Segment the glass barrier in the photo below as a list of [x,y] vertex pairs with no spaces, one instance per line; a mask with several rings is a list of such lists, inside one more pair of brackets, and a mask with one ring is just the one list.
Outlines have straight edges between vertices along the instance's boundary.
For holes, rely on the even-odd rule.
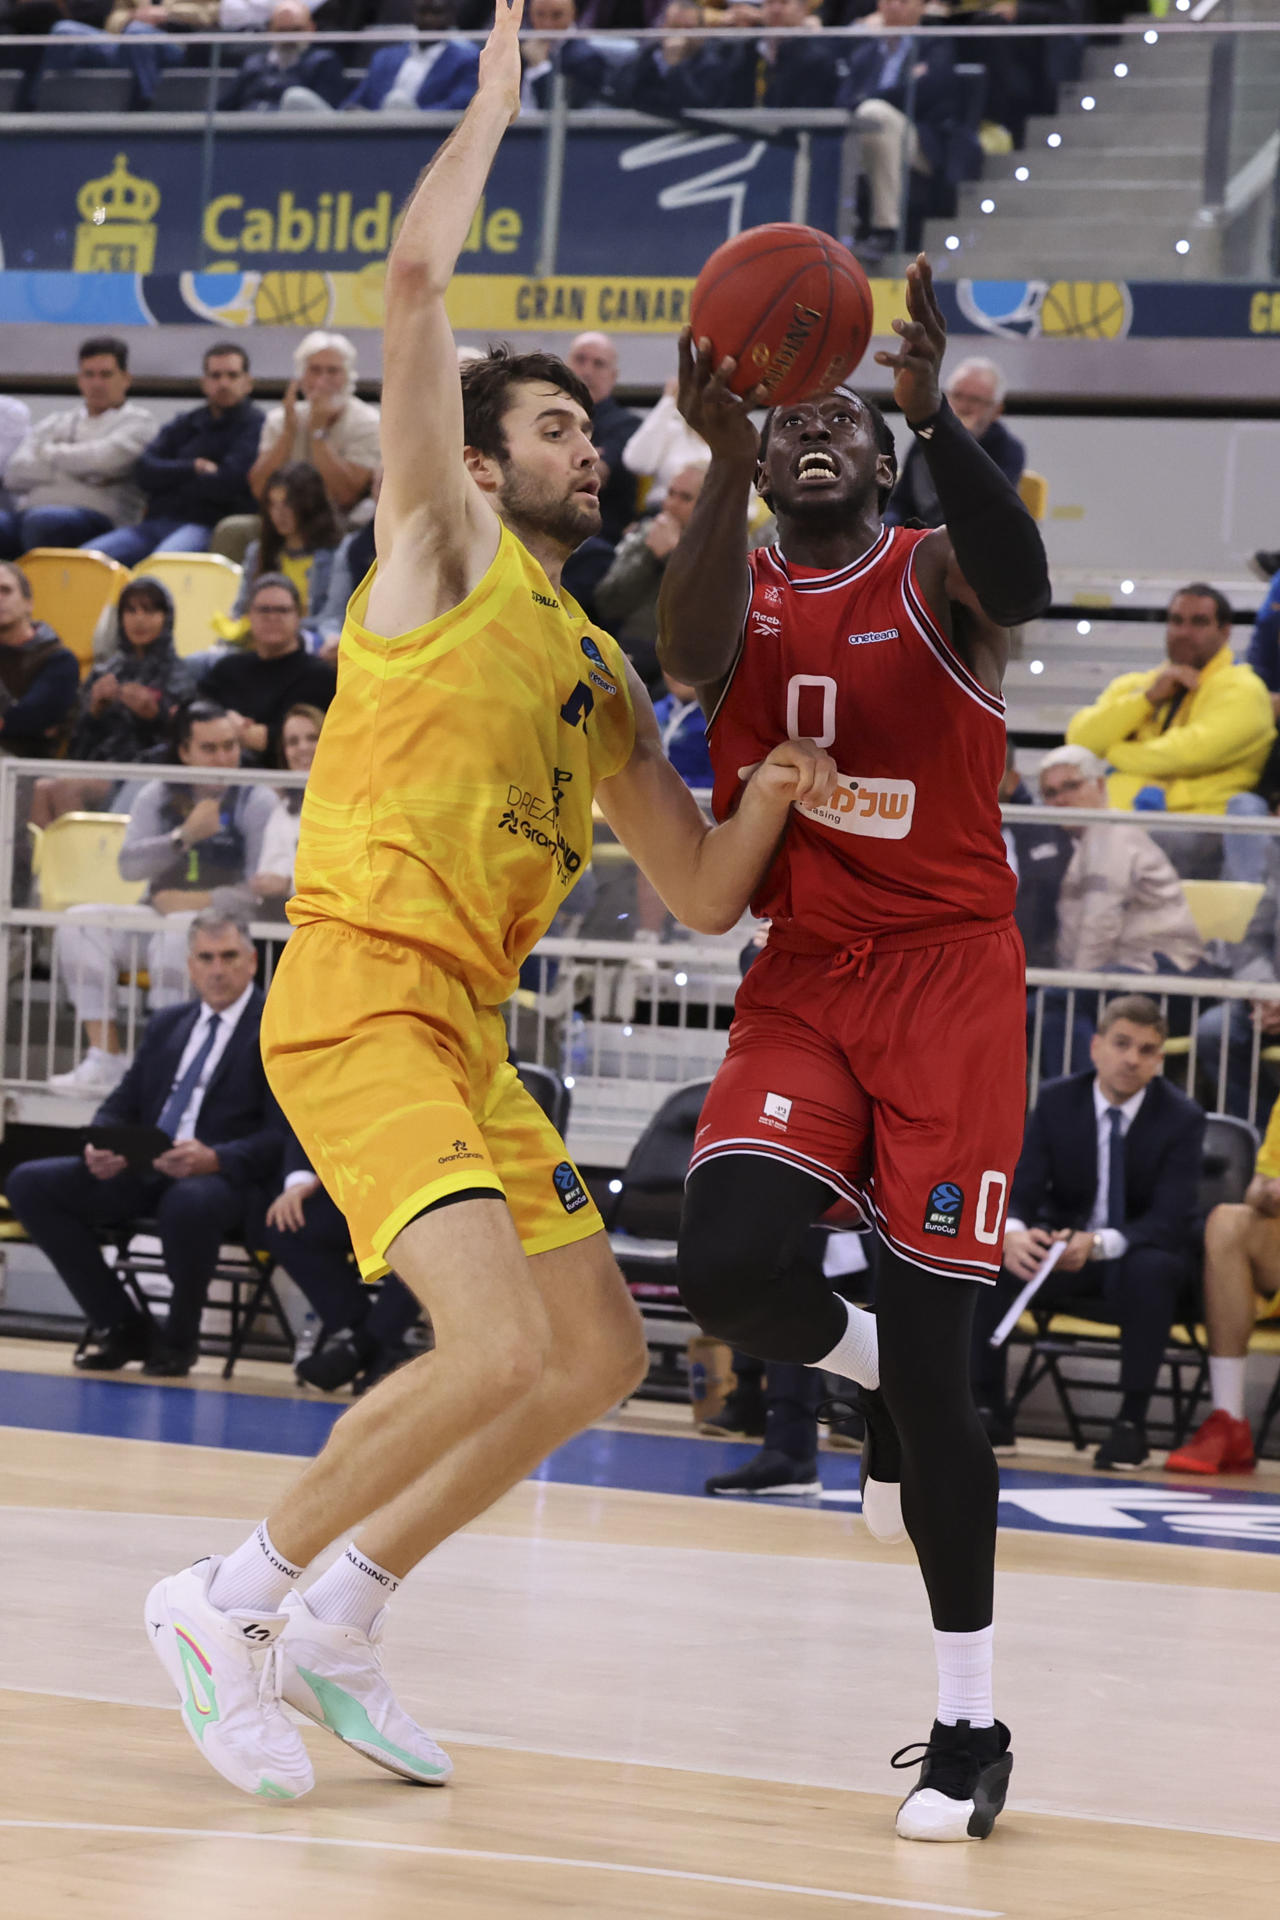
[[[923,241],[990,330],[1117,338],[1133,324],[1129,283],[1261,278],[1275,270],[1280,24],[1249,0],[1169,7],[1118,26],[1022,27],[967,3],[907,34],[797,26],[710,26],[683,0],[672,0],[669,26],[526,36],[525,110],[505,142],[459,267],[465,275],[537,282],[612,280],[614,314],[590,307],[591,293],[553,284],[525,292],[525,323],[611,324],[640,299],[647,324],[680,325],[689,283],[715,245],[740,228],[782,218],[812,222],[859,246],[870,263],[892,272]],[[50,37],[0,36],[0,164],[24,185],[0,212],[5,270],[170,276],[139,295],[150,316],[219,318],[256,299],[264,317],[304,324],[380,324],[379,266],[391,242],[397,210],[474,85],[476,34],[420,39],[408,27],[353,34],[177,34],[139,25],[115,36],[68,19]],[[505,323],[481,286],[465,294],[476,327]],[[1214,327],[1189,313],[1176,332],[1201,338]],[[273,275],[270,287],[235,285],[235,275]],[[317,285],[337,274],[360,284]]]
[[[8,1119],[79,1125],[103,1093],[77,1080],[91,1044],[129,1057],[148,1013],[187,997],[185,890],[247,915],[259,953],[259,980],[267,987],[288,932],[283,889],[250,870],[266,818],[296,805],[304,777],[270,771],[56,763],[59,777],[93,779],[98,800],[34,829],[51,764],[0,760],[0,845],[5,850],[0,925],[9,980],[0,1015],[0,1083]],[[1264,1125],[1280,1087],[1280,821],[1260,811],[1228,818],[1124,813],[1058,804],[1005,806],[1005,833],[1019,877],[1018,921],[1029,952],[1027,1030],[1029,1099],[1045,1078],[1085,1067],[1100,1007],[1118,993],[1154,995],[1169,1023],[1165,1071],[1207,1107]],[[602,821],[598,824],[592,865],[525,966],[506,1015],[513,1054],[562,1072],[573,1094],[570,1146],[589,1165],[619,1165],[673,1086],[711,1078],[724,1054],[736,988],[765,930],[749,917],[722,938],[699,937],[674,924]],[[188,848],[157,860],[155,830],[215,792],[222,802],[201,856]]]

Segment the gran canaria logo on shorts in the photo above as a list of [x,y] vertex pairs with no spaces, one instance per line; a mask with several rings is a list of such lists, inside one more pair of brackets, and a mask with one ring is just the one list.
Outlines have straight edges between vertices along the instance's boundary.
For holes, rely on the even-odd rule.
[[866,837],[902,839],[910,833],[914,812],[916,790],[913,781],[878,778],[857,778],[840,774],[828,803],[816,807],[804,806],[798,809],[807,817],[838,832]]

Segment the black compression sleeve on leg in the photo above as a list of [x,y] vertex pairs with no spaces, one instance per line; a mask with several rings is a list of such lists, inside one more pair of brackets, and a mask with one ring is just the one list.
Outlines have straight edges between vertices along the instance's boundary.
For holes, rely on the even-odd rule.
[[1018,625],[1043,613],[1052,600],[1047,558],[1037,526],[1013,486],[944,400],[937,414],[913,427],[935,486],[958,565],[989,618],[1001,626]]
[[970,1339],[977,1284],[927,1272],[880,1243],[878,1249],[876,1297],[882,1391],[899,1433],[902,1451],[901,1511],[923,1573],[935,1629],[971,1633],[991,1624],[999,1478],[991,1446],[977,1417],[970,1386]]

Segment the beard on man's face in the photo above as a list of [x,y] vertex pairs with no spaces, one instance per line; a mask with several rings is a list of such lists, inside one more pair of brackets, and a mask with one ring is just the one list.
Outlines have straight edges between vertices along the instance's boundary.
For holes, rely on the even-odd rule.
[[598,499],[587,492],[575,491],[568,494],[554,490],[520,473],[510,464],[503,468],[503,483],[498,496],[504,516],[510,521],[571,551],[600,530],[600,514]]

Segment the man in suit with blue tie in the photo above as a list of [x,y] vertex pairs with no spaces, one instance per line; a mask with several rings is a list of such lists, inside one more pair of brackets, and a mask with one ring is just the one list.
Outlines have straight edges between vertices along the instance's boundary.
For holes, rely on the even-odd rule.
[[[145,1373],[163,1377],[185,1376],[196,1357],[201,1314],[221,1242],[227,1235],[259,1232],[282,1156],[279,1115],[267,1085],[258,1044],[263,995],[254,984],[258,959],[244,921],[210,906],[193,917],[187,952],[196,1001],[161,1010],[149,1020],[130,1070],[95,1113],[91,1130],[118,1126],[158,1127],[174,1141],[144,1172],[132,1171],[122,1154],[88,1143],[81,1156],[28,1161],[11,1171],[6,1192],[14,1213],[57,1270],[91,1324],[74,1362],[82,1370],[105,1373],[142,1359]],[[98,1237],[104,1228],[127,1225],[141,1216],[155,1217],[173,1292],[166,1329],[156,1336],[104,1259]]]
[[1006,1222],[1001,1280],[981,1295],[975,1320],[974,1389],[984,1424],[997,1451],[1012,1451],[1014,1435],[1006,1400],[1006,1347],[992,1349],[988,1338],[1056,1239],[1066,1248],[1036,1298],[1044,1306],[1070,1298],[1073,1312],[1120,1326],[1122,1397],[1119,1416],[1094,1458],[1099,1469],[1137,1469],[1147,1460],[1146,1414],[1179,1300],[1197,1279],[1202,1229],[1198,1200],[1205,1119],[1202,1109],[1161,1076],[1166,1024],[1155,1000],[1134,993],[1110,1001],[1091,1043],[1093,1069],[1047,1083],[1029,1117]]

